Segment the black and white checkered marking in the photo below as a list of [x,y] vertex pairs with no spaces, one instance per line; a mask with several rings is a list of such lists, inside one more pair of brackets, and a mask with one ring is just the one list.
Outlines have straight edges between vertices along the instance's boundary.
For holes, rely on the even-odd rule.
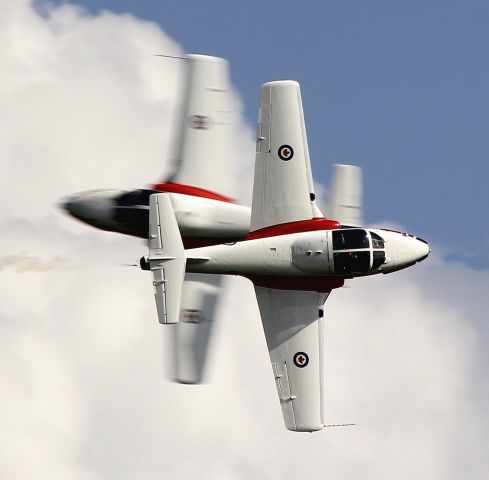
[[289,145],[283,145],[279,147],[278,151],[278,155],[280,159],[286,161],[291,160],[294,154],[293,148]]
[[309,359],[308,355],[304,352],[298,352],[294,355],[293,360],[294,364],[299,368],[303,368],[307,366],[309,362]]

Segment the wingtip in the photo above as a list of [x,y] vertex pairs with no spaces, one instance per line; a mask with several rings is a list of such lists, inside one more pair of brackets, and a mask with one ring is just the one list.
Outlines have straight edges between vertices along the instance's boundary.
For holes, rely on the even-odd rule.
[[263,87],[280,88],[292,88],[290,87],[300,88],[300,83],[294,80],[289,80],[283,79],[285,80],[280,80],[267,82],[263,84]]
[[292,432],[303,433],[311,433],[321,431],[324,427],[324,425],[313,425],[315,426],[309,425],[311,426],[296,426],[293,428],[287,425],[287,429]]

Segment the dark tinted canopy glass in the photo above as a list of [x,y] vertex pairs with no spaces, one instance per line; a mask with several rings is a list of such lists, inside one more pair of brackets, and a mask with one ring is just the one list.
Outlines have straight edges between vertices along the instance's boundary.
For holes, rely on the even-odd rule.
[[372,247],[375,249],[380,249],[384,248],[384,242],[382,238],[380,236],[373,232],[369,232],[371,233],[372,245]]
[[344,229],[342,230],[337,230],[332,232],[333,236],[333,250],[343,250],[352,249],[369,248],[369,241],[366,230],[354,229]]
[[386,258],[385,253],[384,251],[373,251],[373,261],[372,268],[373,270],[379,267],[384,263]]
[[116,198],[116,206],[133,206],[138,205],[145,206],[149,205],[149,198],[153,193],[159,193],[152,190],[138,189],[139,190],[130,191],[123,194]]
[[338,274],[367,273],[370,268],[370,251],[361,251],[359,252],[352,252],[334,253],[334,263],[335,273]]

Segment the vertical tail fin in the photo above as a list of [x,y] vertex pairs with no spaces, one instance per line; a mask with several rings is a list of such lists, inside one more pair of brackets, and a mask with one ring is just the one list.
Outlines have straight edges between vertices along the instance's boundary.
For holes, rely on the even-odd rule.
[[153,277],[154,292],[159,322],[163,324],[171,324],[179,322],[181,295],[186,263],[183,244],[171,202],[168,194],[155,194],[150,197],[149,232],[149,254],[148,261]]
[[334,169],[330,189],[328,217],[337,220],[343,225],[350,226],[360,226],[363,224],[362,213],[362,171],[360,167],[349,165],[334,165]]

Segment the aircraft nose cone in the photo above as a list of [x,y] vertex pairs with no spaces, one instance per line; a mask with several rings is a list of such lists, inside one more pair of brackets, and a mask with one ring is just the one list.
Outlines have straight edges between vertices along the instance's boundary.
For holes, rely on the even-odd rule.
[[72,216],[86,223],[100,227],[110,227],[113,220],[114,197],[119,193],[116,191],[93,191],[67,197],[61,200],[60,207]]
[[94,200],[90,194],[88,195],[75,195],[70,197],[63,202],[62,206],[70,215],[83,220],[95,220],[99,217],[103,207],[96,197]]
[[408,267],[426,259],[429,255],[431,251],[429,244],[424,240],[420,238],[400,232],[384,231],[382,232],[385,243],[387,261],[383,268],[386,272],[393,271]]
[[417,249],[419,252],[419,257],[417,261],[420,262],[426,259],[429,255],[431,251],[431,248],[429,244],[424,240],[418,237],[416,239],[418,243],[417,245]]
[[67,196],[69,197],[65,197],[60,201],[58,206],[63,210],[72,215],[74,215],[74,209],[73,207],[76,201],[77,196]]

